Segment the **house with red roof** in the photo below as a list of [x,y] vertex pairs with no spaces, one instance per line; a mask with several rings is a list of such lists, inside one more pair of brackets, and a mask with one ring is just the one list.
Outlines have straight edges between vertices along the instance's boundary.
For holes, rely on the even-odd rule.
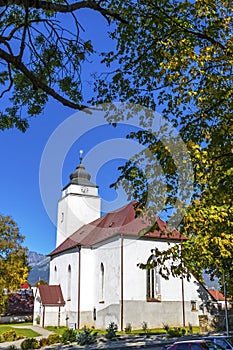
[[80,163],[70,177],[70,182],[62,189],[62,196],[58,203],[57,228],[57,243],[55,248],[50,254],[50,281],[48,286],[39,286],[35,299],[34,312],[34,323],[38,323],[43,327],[50,325],[57,326],[67,326],[73,328],[79,328],[85,326],[105,329],[111,322],[115,322],[122,331],[129,323],[133,329],[142,328],[143,321],[147,323],[148,328],[162,327],[166,324],[173,326],[199,325],[199,316],[205,314],[211,318],[205,305],[213,299],[210,293],[193,277],[189,280],[171,277],[167,280],[161,277],[157,268],[143,270],[138,267],[139,263],[149,263],[155,259],[153,252],[155,248],[165,250],[170,245],[180,243],[183,238],[177,230],[170,230],[159,217],[155,217],[157,225],[153,232],[148,231],[151,222],[145,217],[136,217],[134,202],[101,216],[101,200],[98,194],[98,188],[92,181],[80,159]]

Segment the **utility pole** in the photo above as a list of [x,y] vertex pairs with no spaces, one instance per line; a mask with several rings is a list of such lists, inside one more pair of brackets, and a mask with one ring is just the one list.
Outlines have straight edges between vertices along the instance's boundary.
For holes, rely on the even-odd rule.
[[227,288],[225,276],[225,272],[224,271],[223,277],[224,293],[225,309],[225,317],[226,333],[228,337],[229,335],[229,331],[228,316],[228,310],[227,295]]

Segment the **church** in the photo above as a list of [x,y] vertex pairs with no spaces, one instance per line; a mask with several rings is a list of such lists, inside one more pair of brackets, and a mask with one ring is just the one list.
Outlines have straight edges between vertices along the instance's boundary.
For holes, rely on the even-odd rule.
[[133,202],[101,217],[101,199],[98,194],[98,186],[91,182],[91,177],[86,170],[80,157],[80,163],[70,177],[70,181],[62,190],[62,196],[58,203],[56,248],[50,253],[50,278],[49,285],[40,285],[36,291],[34,307],[34,323],[44,327],[49,325],[58,326],[66,326],[77,330],[84,326],[105,329],[112,322],[116,323],[119,330],[124,330],[129,324],[134,329],[142,329],[142,324],[146,323],[148,328],[163,328],[164,324],[171,327],[198,326],[201,315],[211,318],[207,307],[212,300],[212,296],[204,286],[192,276],[191,280],[171,277],[167,280],[160,276],[157,269],[143,270],[138,267],[138,263],[146,263],[155,260],[153,253],[155,247],[161,250],[166,250],[169,244],[180,243],[182,238],[178,232],[174,230],[171,235],[166,232],[166,223],[157,217],[157,230],[140,236],[141,230],[147,228],[149,224],[146,217],[135,217],[135,211]]

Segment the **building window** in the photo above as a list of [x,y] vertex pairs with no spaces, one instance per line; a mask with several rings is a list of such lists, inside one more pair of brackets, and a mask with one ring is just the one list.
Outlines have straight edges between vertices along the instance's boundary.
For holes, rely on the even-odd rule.
[[[158,266],[154,266],[156,267],[150,269],[146,271],[147,277],[147,301],[161,301],[161,277],[159,274]],[[157,258],[153,255],[151,255],[147,262],[147,264],[151,264]]]
[[68,269],[68,273],[67,288],[67,301],[70,301],[71,299],[71,267],[69,264]]
[[64,220],[64,212],[62,212],[61,215],[61,222],[65,221]]
[[197,302],[194,300],[192,300],[191,303],[191,311],[197,311]]
[[56,265],[55,264],[54,271],[54,279],[55,285],[58,281],[58,274]]
[[100,268],[100,286],[99,301],[100,303],[104,303],[104,278],[105,280],[104,271],[104,266],[102,262],[101,261]]

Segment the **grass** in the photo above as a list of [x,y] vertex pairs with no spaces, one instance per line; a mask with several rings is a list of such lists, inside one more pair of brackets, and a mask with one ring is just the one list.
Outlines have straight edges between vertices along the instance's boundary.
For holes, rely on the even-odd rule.
[[57,334],[62,335],[63,331],[68,328],[66,327],[61,326],[63,327],[49,326],[48,326],[44,328],[46,328],[46,329]]
[[[137,330],[132,330],[130,334],[129,332],[130,335],[148,334],[148,335],[153,334],[167,334],[165,330],[163,328],[159,328],[157,329],[148,329],[146,332],[141,329]],[[47,326],[46,329],[57,334],[62,335],[63,331],[67,328],[65,327],[59,327]],[[192,327],[193,334],[198,334],[200,331],[200,327]],[[104,330],[96,329],[92,329],[98,332],[98,334],[106,334],[106,331]],[[122,335],[127,334],[123,331],[119,331],[115,334],[120,335]],[[189,328],[190,327],[179,327],[186,329],[186,334],[188,334]]]
[[[20,334],[25,336],[26,337],[30,338],[35,337],[41,335],[36,332],[32,330],[29,328],[20,328],[20,324],[10,324],[6,325],[4,324],[0,324],[0,335],[5,332],[10,330],[14,330],[18,336]],[[31,323],[24,323],[23,326],[32,325]]]

